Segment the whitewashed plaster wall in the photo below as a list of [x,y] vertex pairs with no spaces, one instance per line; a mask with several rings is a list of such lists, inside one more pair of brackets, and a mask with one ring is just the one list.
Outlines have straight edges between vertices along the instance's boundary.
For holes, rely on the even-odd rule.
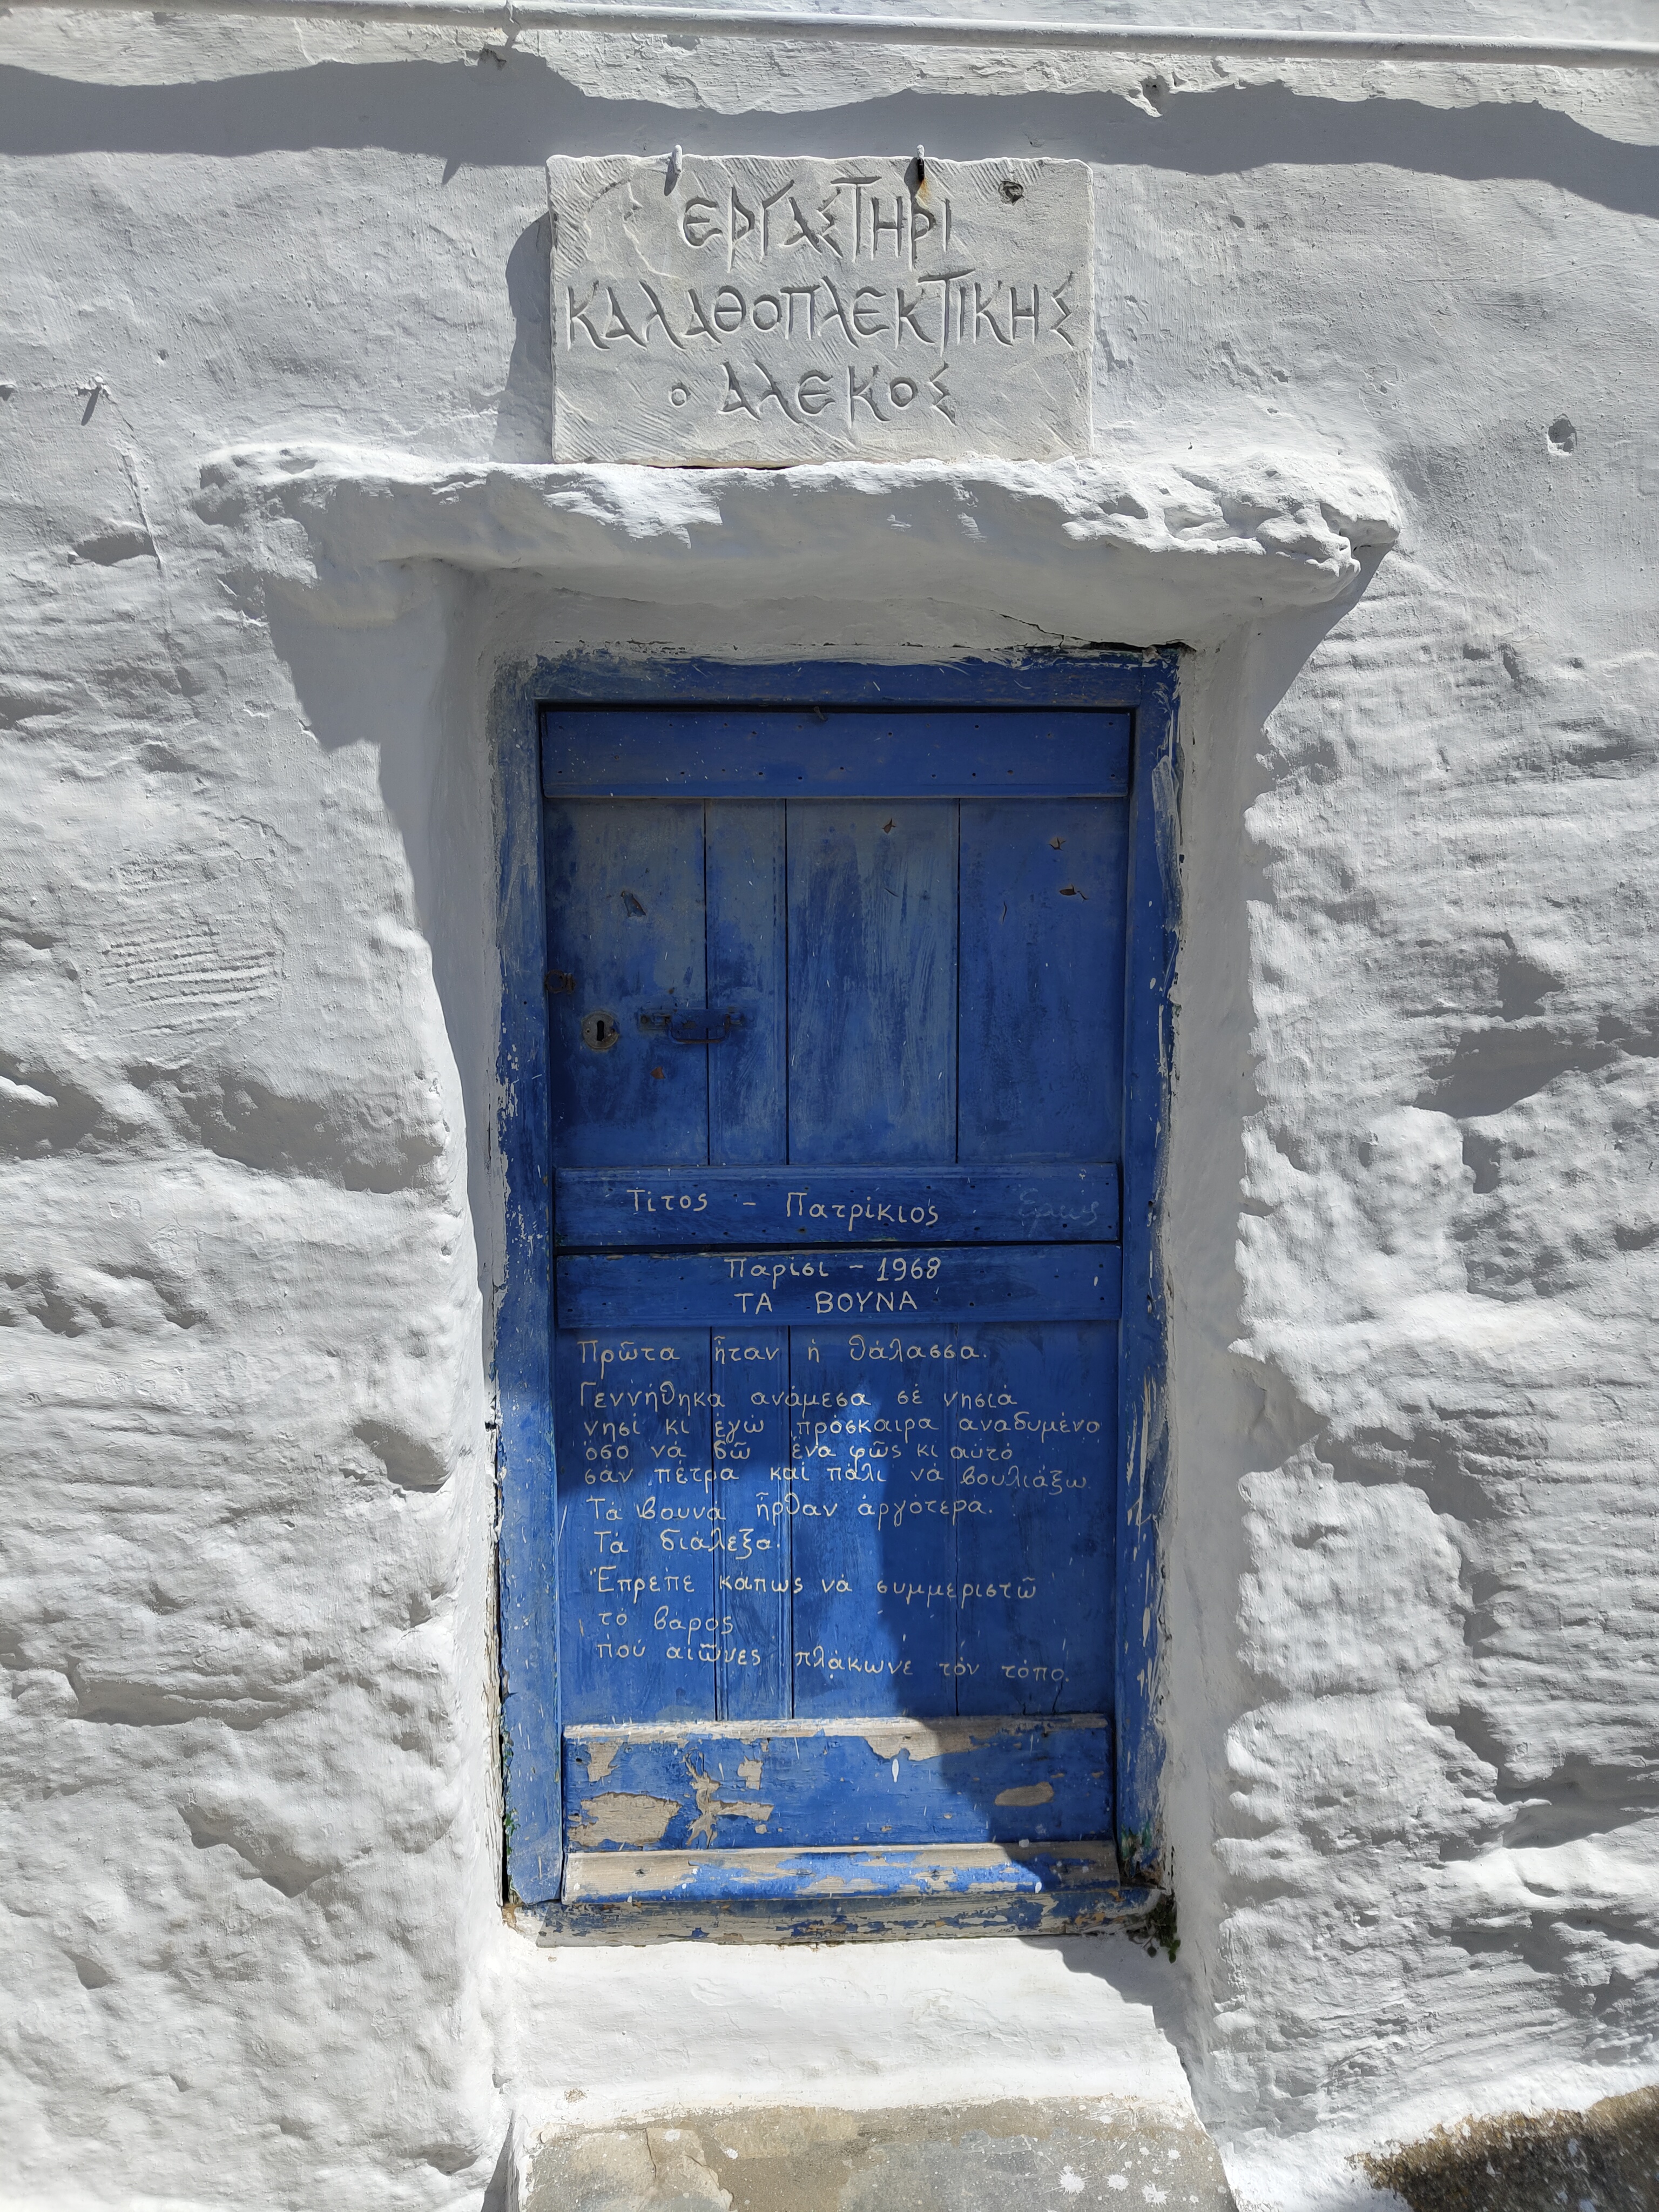
[[[1393,483],[1405,529],[1360,595],[1208,642],[1186,675],[1180,1051],[1166,1231],[1175,1344],[1165,1702],[1182,1955],[1150,1989],[1251,2202],[1340,2201],[1349,2148],[1468,2109],[1583,2100],[1653,2075],[1659,1939],[1654,1358],[1659,463],[1659,110],[1650,80],[697,45],[455,35],[114,16],[0,18],[0,499],[1,1421],[4,1425],[0,2128],[15,2203],[471,2206],[499,2183],[514,2106],[580,2085],[599,2109],[725,2088],[877,2101],[942,2081],[968,2030],[1000,2081],[1094,2087],[1099,2052],[1028,2027],[1086,1967],[1018,1945],[852,1954],[539,1956],[500,1920],[489,1656],[492,808],[481,705],[497,655],[572,646],[922,657],[1058,641],[1039,619],[922,601],[599,601],[424,567],[355,612],[277,580],[200,486],[209,453],[245,441],[378,447],[436,462],[542,459],[548,408],[542,159],[554,150],[1048,151],[1097,165],[1103,453],[1310,451]],[[1401,26],[1640,34],[1647,9],[1401,5]],[[836,2040],[862,2002],[884,2037]],[[983,1990],[1020,1996],[999,2035]],[[1354,21],[1313,7],[1255,21]]]

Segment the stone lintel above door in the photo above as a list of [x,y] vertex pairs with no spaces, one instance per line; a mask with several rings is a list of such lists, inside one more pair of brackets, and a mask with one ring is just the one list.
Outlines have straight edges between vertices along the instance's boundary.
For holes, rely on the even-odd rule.
[[425,590],[422,566],[539,578],[553,587],[599,598],[668,605],[706,605],[714,575],[723,604],[757,605],[807,597],[851,605],[940,599],[959,609],[1038,627],[1046,636],[1140,645],[1208,644],[1262,618],[1334,605],[1352,596],[1401,530],[1396,501],[1379,472],[1330,452],[1238,450],[1215,456],[1132,451],[1097,459],[1036,462],[982,459],[696,469],[617,465],[524,466],[436,460],[365,448],[264,445],[225,449],[208,458],[192,506],[210,531],[227,536],[227,564],[296,589],[319,618],[356,626],[395,621]]

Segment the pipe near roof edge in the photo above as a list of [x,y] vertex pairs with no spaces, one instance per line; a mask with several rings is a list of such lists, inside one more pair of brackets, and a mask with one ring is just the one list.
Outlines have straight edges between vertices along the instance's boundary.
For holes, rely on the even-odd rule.
[[[584,4],[581,0],[166,0],[165,13],[483,27],[514,35],[530,29],[764,40],[823,39],[856,44],[1093,50],[1144,55],[1181,54],[1224,57],[1571,69],[1659,70],[1659,45],[1632,42],[1288,33],[970,17],[668,7],[611,0],[611,4]],[[149,13],[129,0],[8,0],[5,13],[49,8],[65,12]]]

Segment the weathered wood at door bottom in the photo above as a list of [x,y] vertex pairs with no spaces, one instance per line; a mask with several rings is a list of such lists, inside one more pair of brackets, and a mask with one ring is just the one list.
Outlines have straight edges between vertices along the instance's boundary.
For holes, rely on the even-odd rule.
[[567,1859],[562,1902],[536,1913],[544,1944],[574,1940],[634,1943],[660,1940],[809,1942],[887,1939],[903,1935],[1092,1933],[1134,1923],[1157,1909],[1159,1892],[1121,1882],[1111,1844],[1087,1842],[1043,1846],[944,1845],[857,1850],[574,1852]]
[[764,1843],[755,1862],[813,1846],[886,1851],[901,1845],[1091,1847],[1079,1841],[1110,1837],[1111,1731],[1103,1715],[966,1717],[594,1725],[567,1729],[563,1744],[567,1842],[574,1856],[668,1856],[703,1846],[728,1857]]
[[1095,1840],[1068,1844],[1007,1846],[994,1844],[890,1846],[842,1850],[829,1847],[632,1853],[574,1852],[568,1856],[562,1894],[564,1903],[684,1902],[703,1904],[750,1896],[808,1900],[842,1899],[862,1896],[918,1898],[991,1893],[1029,1897],[1117,1884],[1115,1847]]

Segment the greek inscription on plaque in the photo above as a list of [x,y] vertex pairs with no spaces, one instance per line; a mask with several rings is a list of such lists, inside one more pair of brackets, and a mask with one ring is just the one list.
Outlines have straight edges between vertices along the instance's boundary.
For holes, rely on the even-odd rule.
[[1090,450],[1092,319],[1092,186],[1085,164],[1042,160],[954,161],[908,159],[614,158],[551,160],[555,461],[770,464],[855,457],[895,461],[970,454],[1044,459]]

